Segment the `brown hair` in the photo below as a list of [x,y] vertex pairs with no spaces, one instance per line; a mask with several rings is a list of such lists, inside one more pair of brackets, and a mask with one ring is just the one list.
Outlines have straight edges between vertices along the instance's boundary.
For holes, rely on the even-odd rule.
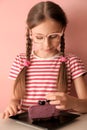
[[[29,37],[29,29],[31,29],[36,26],[38,25],[48,18],[51,19],[52,19],[57,22],[61,24],[63,28],[64,27],[65,28],[67,24],[67,18],[64,11],[62,9],[59,5],[55,3],[50,1],[45,1],[47,2],[41,2],[32,7],[30,11],[29,12],[27,19],[27,25],[28,27],[26,37],[27,42],[26,45],[26,57],[28,61],[30,61],[30,57],[32,49],[31,39]],[[23,97],[25,88],[25,76],[27,68],[28,67],[24,67],[21,71],[16,79],[14,86],[14,93],[16,97],[17,95],[21,98]],[[66,91],[67,85],[67,81],[66,66],[64,62],[62,62],[60,68],[60,69],[57,80],[58,91]],[[63,35],[61,38],[60,55],[64,56],[65,55],[64,52],[65,47],[64,34]],[[17,93],[19,92],[20,94],[18,95]]]

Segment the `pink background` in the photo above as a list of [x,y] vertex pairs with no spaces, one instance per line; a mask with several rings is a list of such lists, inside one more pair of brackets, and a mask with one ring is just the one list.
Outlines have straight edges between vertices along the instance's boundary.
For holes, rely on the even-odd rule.
[[[25,50],[25,45],[26,39],[25,41],[26,25],[26,20],[27,14],[32,5],[33,5],[39,1],[42,1],[40,0],[32,0],[30,3],[30,0],[0,0],[0,111],[3,111],[8,103],[10,98],[12,85],[11,87],[10,84],[10,82],[8,78],[9,70],[13,60],[18,53],[26,51]],[[87,46],[87,0],[52,0],[55,2],[59,3],[65,11],[68,17],[69,21],[69,23],[66,32],[66,42],[67,52],[68,50],[71,52],[81,57],[87,68],[87,54],[86,50]]]

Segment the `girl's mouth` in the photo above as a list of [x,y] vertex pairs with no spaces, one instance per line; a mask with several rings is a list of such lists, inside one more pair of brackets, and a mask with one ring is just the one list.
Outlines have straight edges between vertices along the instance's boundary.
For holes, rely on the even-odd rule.
[[52,49],[54,48],[49,48],[44,50],[47,52],[54,50]]

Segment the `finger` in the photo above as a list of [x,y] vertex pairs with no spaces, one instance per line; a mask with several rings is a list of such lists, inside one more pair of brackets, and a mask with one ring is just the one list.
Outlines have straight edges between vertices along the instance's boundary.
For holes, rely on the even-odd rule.
[[53,94],[49,94],[51,95],[46,95],[45,99],[46,98],[48,100],[61,100],[61,96]]
[[60,105],[61,103],[61,101],[59,100],[53,100],[55,101],[50,101],[50,104],[53,105]]
[[45,97],[47,98],[45,99],[50,100],[56,100],[56,96],[54,95],[49,95]]
[[16,106],[11,106],[11,108],[9,110],[10,116],[17,114],[18,109],[17,108]]
[[63,92],[51,92],[47,94],[46,97],[55,95],[56,96],[64,96],[66,94]]
[[21,105],[19,103],[18,108],[18,110],[21,110]]
[[12,106],[11,106],[7,108],[5,112],[6,113],[6,117],[11,116],[16,114],[17,112],[16,108],[15,108]]
[[66,107],[63,105],[57,105],[56,108],[62,110],[66,110]]
[[3,119],[5,119],[9,118],[10,115],[8,111],[6,112],[4,112]]
[[2,119],[6,118],[5,117],[5,113],[2,113],[1,116]]

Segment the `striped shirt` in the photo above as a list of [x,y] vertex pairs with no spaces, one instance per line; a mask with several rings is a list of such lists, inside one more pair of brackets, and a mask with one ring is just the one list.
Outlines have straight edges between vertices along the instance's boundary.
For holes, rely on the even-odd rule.
[[[56,83],[57,77],[61,63],[60,58],[62,58],[58,55],[54,55],[56,56],[47,59],[41,58],[38,57],[33,54],[32,53],[30,60],[30,65],[27,70],[26,75],[26,83],[25,87],[26,87],[25,91],[25,95],[23,99],[22,100],[22,108],[23,110],[27,110],[30,105],[33,105],[37,103],[39,99],[40,100],[44,100],[45,99],[45,95],[50,92],[56,92],[57,90]],[[68,80],[67,93],[70,94],[70,92],[72,84],[72,80],[73,80],[78,77],[86,73],[86,71],[83,63],[77,56],[71,55],[66,55],[67,60],[66,62],[67,70]],[[24,62],[26,58],[25,54],[23,53],[22,53],[18,55],[17,56],[14,61],[12,65],[10,70],[9,77],[14,80],[15,80],[17,76],[21,70],[24,66]]]

